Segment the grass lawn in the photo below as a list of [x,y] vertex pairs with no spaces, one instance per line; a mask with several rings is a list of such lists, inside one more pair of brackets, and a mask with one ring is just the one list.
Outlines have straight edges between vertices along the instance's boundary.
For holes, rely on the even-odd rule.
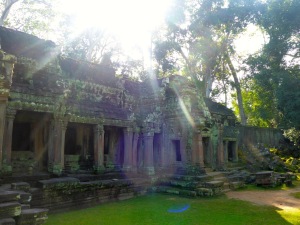
[[[49,215],[47,225],[122,225],[199,225],[249,225],[254,225],[258,224],[269,225],[277,225],[300,224],[296,221],[300,221],[298,213],[285,213],[283,218],[281,213],[277,208],[265,206],[256,206],[250,203],[238,200],[228,199],[224,196],[212,198],[202,198],[192,199],[166,195],[155,194],[153,195],[145,196],[123,201],[105,204],[95,207],[58,214]],[[294,221],[291,223],[286,221]]]

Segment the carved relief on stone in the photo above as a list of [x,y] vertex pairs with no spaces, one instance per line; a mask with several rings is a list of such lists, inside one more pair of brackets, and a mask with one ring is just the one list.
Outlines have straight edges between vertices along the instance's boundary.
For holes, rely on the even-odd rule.
[[16,62],[16,58],[12,55],[7,54],[4,52],[0,50],[0,95],[7,96],[8,96],[12,82],[13,71],[15,62]]

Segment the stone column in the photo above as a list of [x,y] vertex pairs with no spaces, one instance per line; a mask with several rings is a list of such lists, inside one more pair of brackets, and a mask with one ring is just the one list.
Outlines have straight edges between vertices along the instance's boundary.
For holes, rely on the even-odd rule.
[[153,153],[153,146],[154,132],[148,132],[144,134],[145,151],[144,152],[144,166],[145,172],[149,175],[154,175],[155,171],[154,170]]
[[6,121],[4,133],[3,148],[3,172],[7,173],[11,173],[12,171],[11,162],[12,144],[13,125],[15,117],[16,111],[16,110],[11,109],[7,109],[6,112]]
[[52,171],[52,170],[54,163],[54,121],[52,120],[50,121],[48,121],[48,139],[47,143],[48,155],[48,171]]
[[224,153],[223,136],[223,125],[219,125],[218,130],[218,138],[217,155],[217,166],[219,169],[223,169],[224,167]]
[[224,143],[224,163],[228,163],[228,152],[229,142],[227,139]]
[[53,164],[51,170],[52,173],[59,175],[61,174],[64,168],[64,158],[65,138],[65,134],[68,122],[66,118],[59,116],[55,116],[53,122],[53,129],[52,133],[53,143],[53,151],[52,149],[53,157]]
[[201,131],[195,131],[194,134],[194,144],[192,154],[192,161],[194,165],[197,165],[201,167],[204,167],[204,152],[202,140],[202,136],[200,132]]
[[123,169],[126,171],[130,171],[132,167],[133,155],[133,132],[132,128],[126,127],[128,128],[124,128],[123,133],[124,131],[124,160]]
[[233,152],[233,162],[238,162],[238,145],[236,140],[233,144],[233,148],[232,146]]
[[137,128],[133,134],[132,151],[132,169],[134,172],[137,171],[138,163],[138,143],[139,135],[139,131]]
[[7,97],[4,97],[0,96],[0,170],[2,170],[3,152],[3,145],[4,135],[5,125],[6,111]]
[[94,169],[96,173],[99,173],[104,171],[104,129],[103,125],[98,124],[94,126]]

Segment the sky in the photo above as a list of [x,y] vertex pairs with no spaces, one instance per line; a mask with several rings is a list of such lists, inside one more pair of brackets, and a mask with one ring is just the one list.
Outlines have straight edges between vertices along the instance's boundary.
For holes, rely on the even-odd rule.
[[79,31],[89,26],[94,26],[104,28],[109,30],[121,38],[124,45],[127,46],[150,42],[151,33],[156,27],[163,23],[165,14],[172,0],[88,0],[82,1],[64,0],[59,6],[62,11],[69,14],[73,14],[77,18],[75,23],[77,31]]

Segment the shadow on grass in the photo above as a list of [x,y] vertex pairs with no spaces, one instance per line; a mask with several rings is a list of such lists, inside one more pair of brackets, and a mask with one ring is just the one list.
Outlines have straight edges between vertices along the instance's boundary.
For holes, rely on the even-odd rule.
[[[291,223],[287,222],[286,215],[281,215],[275,207],[263,206],[257,206],[250,203],[238,200],[228,199],[224,196],[209,198],[201,198],[194,199],[158,194],[154,194],[124,201],[105,204],[91,208],[63,213],[50,215],[47,225],[53,224],[58,225],[62,224],[67,225],[71,224],[74,225],[109,225],[111,224],[116,225],[120,224],[125,225],[133,225],[137,224],[150,225],[160,224],[167,225],[189,225],[193,224],[210,225],[242,225],[267,224],[286,225]],[[185,210],[174,213],[168,211],[171,209],[178,208],[189,205]]]

